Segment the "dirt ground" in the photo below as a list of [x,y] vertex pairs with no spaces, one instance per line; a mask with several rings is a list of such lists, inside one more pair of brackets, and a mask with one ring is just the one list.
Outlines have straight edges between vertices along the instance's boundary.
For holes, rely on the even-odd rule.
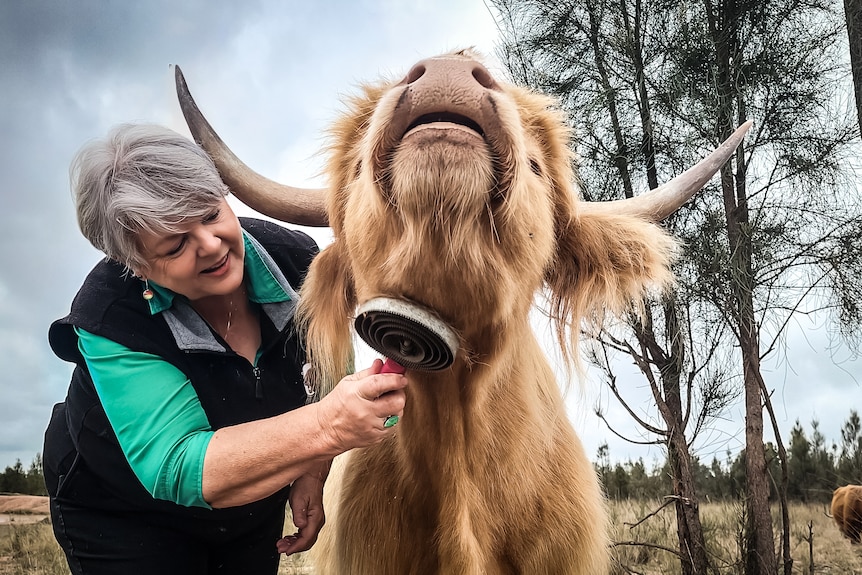
[[31,513],[48,515],[49,511],[48,497],[41,496],[19,495],[0,495],[0,513],[9,514],[31,514]]
[[0,524],[7,523],[33,523],[41,521],[49,516],[48,497],[23,495],[0,495]]

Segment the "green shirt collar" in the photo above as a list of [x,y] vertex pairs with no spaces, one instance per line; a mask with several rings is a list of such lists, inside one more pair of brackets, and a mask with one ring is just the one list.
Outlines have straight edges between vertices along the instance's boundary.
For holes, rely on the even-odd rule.
[[[292,300],[287,288],[280,284],[277,278],[282,276],[271,269],[260,250],[264,249],[243,229],[245,255],[244,259],[245,277],[247,281],[249,300],[258,304],[277,303]],[[155,315],[171,307],[176,294],[171,290],[150,281],[149,286],[155,296],[148,301],[151,314]]]

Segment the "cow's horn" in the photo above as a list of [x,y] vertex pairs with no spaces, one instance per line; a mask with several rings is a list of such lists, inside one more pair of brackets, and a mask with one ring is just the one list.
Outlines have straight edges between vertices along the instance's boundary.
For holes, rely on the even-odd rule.
[[302,225],[323,227],[328,225],[326,207],[325,190],[293,187],[280,184],[262,176],[251,169],[238,158],[226,145],[213,129],[201,113],[190,93],[183,75],[179,66],[175,66],[175,79],[178,98],[184,117],[195,140],[212,158],[224,182],[241,201],[261,213],[281,221]]
[[678,209],[711,179],[730,158],[743,139],[744,135],[753,124],[750,120],[743,124],[724,142],[713,152],[693,167],[666,183],[641,195],[621,200],[601,202],[583,202],[578,205],[582,214],[597,213],[607,213],[624,214],[644,217],[656,222],[663,220]]

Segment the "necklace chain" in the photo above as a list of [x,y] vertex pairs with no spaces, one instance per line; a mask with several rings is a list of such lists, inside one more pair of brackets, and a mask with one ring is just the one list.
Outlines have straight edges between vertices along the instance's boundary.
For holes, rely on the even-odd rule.
[[[209,323],[213,330],[217,331],[223,339],[227,339],[232,327],[233,312],[235,311],[235,306],[233,297],[234,293],[229,296],[228,307],[228,314],[224,332],[220,331],[215,327],[217,324],[209,320],[208,316],[203,316],[205,320]],[[245,290],[243,288],[243,295],[245,294]]]
[[233,309],[234,309],[233,304],[232,294],[229,301],[229,311],[226,328],[223,337],[225,339],[227,339],[229,333],[231,328],[232,317]]

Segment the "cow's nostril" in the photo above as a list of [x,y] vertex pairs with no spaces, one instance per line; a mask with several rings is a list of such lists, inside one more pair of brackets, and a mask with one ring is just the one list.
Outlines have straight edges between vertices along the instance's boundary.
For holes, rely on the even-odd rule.
[[421,78],[425,74],[426,70],[425,65],[420,63],[414,66],[408,73],[406,79],[406,83],[409,84],[414,82]]
[[496,82],[487,69],[482,66],[477,66],[473,68],[472,75],[476,81],[486,89],[491,89],[496,86]]

